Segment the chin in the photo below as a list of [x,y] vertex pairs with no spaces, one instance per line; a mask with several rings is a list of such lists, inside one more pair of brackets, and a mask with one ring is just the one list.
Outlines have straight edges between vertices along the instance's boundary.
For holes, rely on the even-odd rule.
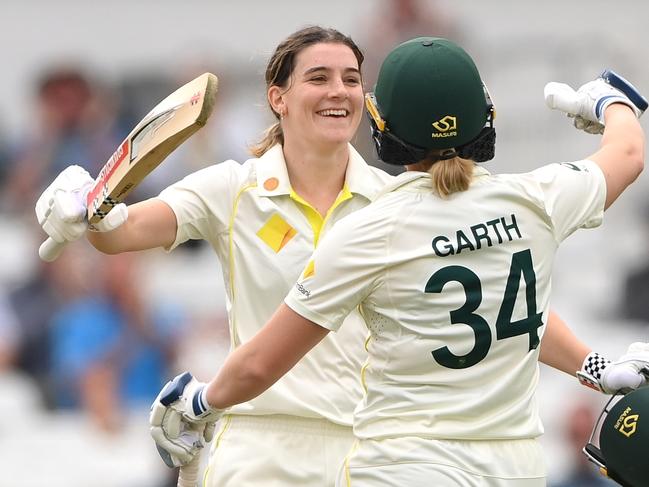
[[352,139],[354,135],[355,131],[345,130],[344,131],[333,131],[329,132],[321,133],[321,140],[326,143],[337,144],[349,143]]

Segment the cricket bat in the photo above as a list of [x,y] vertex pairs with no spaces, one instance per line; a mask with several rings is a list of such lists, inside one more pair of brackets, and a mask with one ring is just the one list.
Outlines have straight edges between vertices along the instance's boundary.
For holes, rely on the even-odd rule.
[[[217,77],[211,73],[205,73],[173,92],[152,109],[132,130],[104,165],[87,196],[87,220],[90,225],[100,222],[114,206],[122,202],[135,187],[172,152],[205,124],[212,113],[218,84]],[[59,256],[65,244],[57,242],[50,237],[42,243],[39,249],[39,255],[43,261],[51,262]]]
[[[576,115],[579,111],[582,105],[582,97],[587,96],[577,92],[567,85],[562,83],[551,82],[546,84],[544,91],[544,95],[547,106],[552,109],[556,109],[564,112],[568,114]],[[649,106],[648,101],[641,95],[636,87],[613,70],[607,69],[599,77],[624,94],[638,110],[641,115]],[[601,128],[603,132],[603,126]]]
[[177,484],[177,487],[198,487],[198,477],[200,466],[200,462],[201,456],[199,453],[190,463],[180,468],[179,473]]

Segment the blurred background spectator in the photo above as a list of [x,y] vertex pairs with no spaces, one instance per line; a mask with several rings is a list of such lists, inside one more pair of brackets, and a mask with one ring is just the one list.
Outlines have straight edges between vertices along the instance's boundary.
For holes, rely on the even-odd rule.
[[35,82],[33,114],[28,130],[14,147],[6,172],[2,201],[6,211],[28,215],[33,212],[34,201],[58,173],[73,162],[82,166],[95,175],[120,141],[121,131],[116,122],[116,109],[118,105],[105,88],[95,81],[91,81],[80,67],[62,65],[46,69]]
[[571,467],[561,481],[552,484],[548,487],[613,487],[617,484],[600,473],[598,467],[588,460],[581,450],[589,440],[595,423],[601,411],[596,409],[590,401],[576,401],[567,407],[564,413],[563,430],[565,440],[569,447]]
[[4,289],[0,286],[0,374],[14,366],[19,347],[19,324],[14,312],[8,301]]
[[[557,80],[577,86],[611,66],[649,94],[649,73],[638,63],[649,50],[641,19],[649,13],[649,3],[632,0],[624,11],[612,9],[605,0],[549,0],[541,5],[518,1],[478,2],[471,0],[330,0],[320,3],[286,0],[281,7],[259,0],[223,4],[203,1],[97,3],[69,0],[54,2],[3,1],[0,43],[11,47],[9,67],[0,79],[0,342],[0,454],[3,475],[0,487],[160,487],[170,482],[170,472],[161,464],[148,433],[147,410],[164,379],[187,368],[206,380],[219,366],[229,347],[223,285],[213,251],[202,244],[187,244],[168,255],[163,250],[111,257],[100,255],[82,242],[69,249],[52,265],[38,261],[37,247],[43,237],[32,210],[37,196],[63,167],[78,162],[94,175],[132,127],[158,100],[203,71],[213,71],[220,77],[217,104],[211,121],[148,177],[130,201],[154,196],[165,186],[204,166],[227,159],[246,160],[246,148],[271,121],[264,94],[263,69],[273,47],[284,35],[308,24],[331,26],[351,35],[365,51],[364,84],[371,91],[380,60],[396,43],[418,35],[447,36],[462,44],[485,68],[483,74],[497,108],[498,151],[490,167],[499,172],[525,172],[545,163],[581,157],[597,148],[597,138],[575,132],[560,114],[545,109],[542,94],[546,81]],[[603,228],[581,233],[567,242],[556,260],[552,304],[586,342],[612,358],[622,354],[630,341],[647,340],[649,281],[646,270],[647,178],[645,174],[609,211],[618,215],[605,221]],[[565,398],[579,394],[580,386],[572,378],[542,369],[539,394],[550,480],[557,483],[584,469],[580,449],[594,416],[589,411],[566,412]],[[354,143],[368,161],[394,173],[401,170],[378,164],[365,120]],[[76,22],[59,22],[62,15],[74,16]],[[561,419],[575,417],[570,427]]]
[[110,431],[120,428],[120,419],[127,408],[146,408],[172,373],[176,352],[176,344],[185,324],[183,312],[172,303],[160,302],[153,309],[144,301],[138,278],[138,264],[135,254],[121,254],[117,256],[100,255],[85,242],[80,242],[57,261],[57,265],[65,265],[67,277],[64,300],[50,319],[52,361],[49,369],[56,394],[55,401],[56,408],[74,408],[86,410],[102,429]]

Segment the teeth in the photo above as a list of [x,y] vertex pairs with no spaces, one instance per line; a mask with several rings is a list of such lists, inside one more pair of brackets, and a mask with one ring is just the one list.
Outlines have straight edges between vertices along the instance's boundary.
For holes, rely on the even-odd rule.
[[318,113],[323,116],[346,116],[348,112],[344,109],[329,109],[327,110],[323,110],[319,112]]

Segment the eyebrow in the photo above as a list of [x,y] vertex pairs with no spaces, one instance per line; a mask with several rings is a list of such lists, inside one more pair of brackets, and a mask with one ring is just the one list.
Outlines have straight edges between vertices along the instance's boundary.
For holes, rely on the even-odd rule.
[[[324,70],[324,71],[328,71],[332,69],[325,66],[316,66],[311,68],[310,68],[305,71],[304,75],[312,74],[311,73]],[[349,67],[344,69],[344,72],[348,72],[350,71],[360,75],[361,74],[359,68]]]

